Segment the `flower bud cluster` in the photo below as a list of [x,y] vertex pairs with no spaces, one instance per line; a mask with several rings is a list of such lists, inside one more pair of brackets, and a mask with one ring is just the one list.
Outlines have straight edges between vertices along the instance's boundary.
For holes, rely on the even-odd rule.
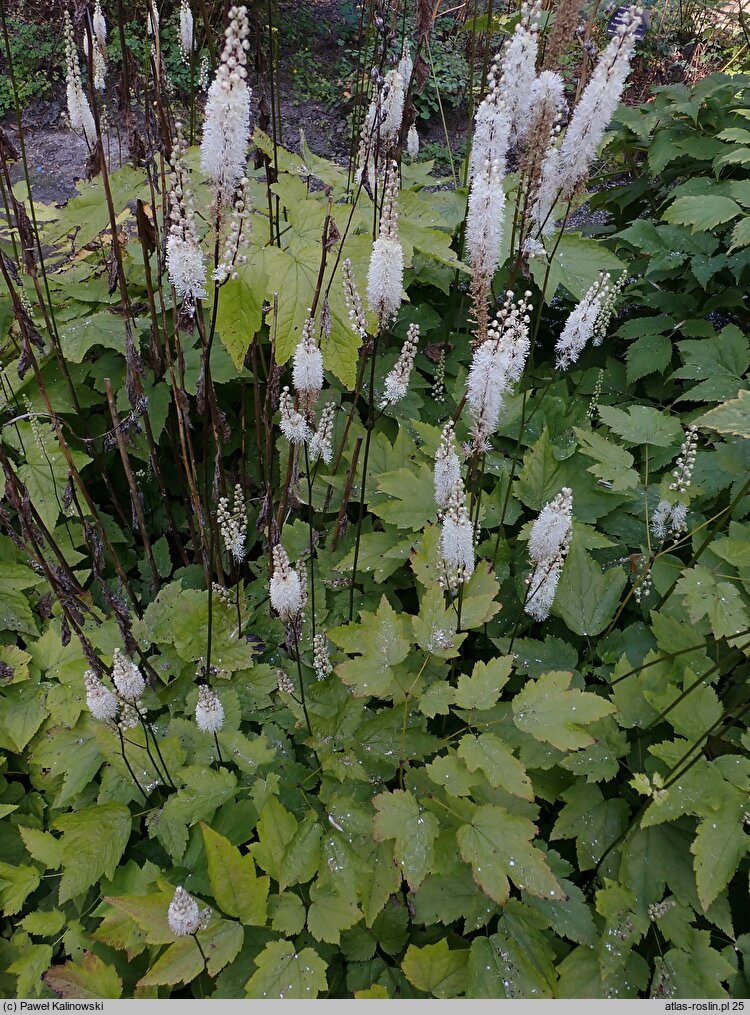
[[333,458],[333,438],[336,407],[335,402],[329,402],[324,407],[321,413],[317,431],[313,433],[309,441],[309,451],[310,465],[321,459],[328,465]]
[[212,274],[213,280],[222,285],[228,278],[238,279],[238,269],[247,263],[247,255],[244,251],[249,227],[245,227],[251,211],[247,197],[247,189],[248,181],[247,177],[243,176],[236,182],[236,191],[232,204],[232,209],[229,219],[229,228],[224,239],[221,258]]
[[685,494],[691,485],[693,472],[695,467],[697,453],[698,427],[692,424],[688,429],[681,447],[681,452],[672,475],[674,480],[669,486],[670,491]]
[[217,509],[217,521],[227,552],[236,563],[241,563],[245,556],[246,550],[245,544],[247,529],[247,509],[241,485],[237,484],[234,489],[234,503],[231,512],[229,506],[229,499],[224,497],[220,498]]
[[363,339],[367,333],[367,322],[362,299],[351,261],[348,257],[343,263],[342,268],[344,297],[351,329]]
[[329,658],[327,638],[325,634],[321,632],[315,635],[313,643],[313,668],[318,680],[324,680],[329,676],[333,669]]
[[72,130],[83,134],[90,149],[95,146],[97,139],[96,127],[88,100],[83,90],[81,81],[79,61],[74,38],[72,22],[69,13],[64,11],[64,38],[66,65],[66,91],[68,119]]
[[169,278],[177,293],[192,308],[195,301],[206,298],[206,262],[198,240],[195,219],[195,208],[194,197],[186,164],[187,145],[182,132],[182,124],[178,122],[176,126],[176,137],[171,157],[170,188],[169,198],[170,206],[170,223],[166,249],[166,255]]
[[386,377],[384,383],[384,393],[380,405],[381,409],[401,401],[408,392],[409,383],[418,347],[419,333],[419,324],[411,323],[399,357],[393,368]]

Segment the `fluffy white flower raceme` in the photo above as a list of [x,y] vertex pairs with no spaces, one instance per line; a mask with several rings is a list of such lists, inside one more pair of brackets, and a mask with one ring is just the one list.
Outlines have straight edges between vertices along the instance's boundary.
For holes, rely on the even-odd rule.
[[185,163],[187,148],[180,123],[176,124],[176,138],[171,159],[172,170],[170,176],[170,223],[166,249],[169,280],[178,294],[191,309],[195,301],[206,298],[206,261],[198,240],[195,221],[194,199],[189,175]]
[[618,293],[624,277],[614,286],[610,285],[610,273],[600,273],[599,279],[589,289],[571,313],[555,346],[557,367],[564,370],[576,363],[583,349],[590,339],[595,346],[600,344],[613,313]]
[[389,168],[386,176],[379,235],[374,244],[369,264],[367,297],[370,308],[377,317],[381,331],[396,316],[400,307],[403,284],[404,263],[403,252],[398,233],[398,183],[397,166],[394,161]]
[[64,31],[66,66],[66,90],[68,117],[71,129],[83,134],[89,146],[93,149],[97,140],[95,123],[88,100],[83,90],[81,82],[79,61],[74,39],[72,23],[69,14],[65,10],[64,17]]
[[508,40],[503,51],[496,60],[501,64],[502,76],[499,88],[509,119],[512,138],[521,139],[525,136],[530,122],[529,113],[531,106],[532,92],[536,78],[536,67],[538,52],[538,20],[540,12],[540,4],[538,0],[533,6],[523,5],[521,22],[517,25],[512,37]]
[[175,890],[174,896],[168,907],[167,916],[167,921],[170,928],[175,935],[180,936],[193,935],[201,926],[201,913],[197,902],[182,886],[178,886]]
[[116,697],[90,669],[84,673],[84,679],[86,691],[86,700],[87,706],[92,716],[99,721],[105,722],[115,718],[119,709],[119,703]]
[[506,172],[507,158],[510,139],[511,123],[506,107],[495,92],[485,98],[479,106],[475,115],[474,134],[472,143],[470,175],[471,180],[484,171],[486,163],[497,165],[499,175],[504,176]]
[[676,537],[687,530],[687,505],[683,503],[672,504],[667,500],[661,499],[651,518],[651,530],[655,539],[662,541],[670,537]]
[[[531,114],[529,118],[530,130],[537,124],[544,124],[548,130],[554,127],[565,105],[564,92],[564,81],[561,75],[555,72],[547,70],[541,72],[533,83],[530,98]],[[530,137],[529,144],[533,143],[534,139]]]
[[452,489],[442,522],[440,544],[441,555],[445,566],[446,582],[449,588],[453,589],[470,578],[474,570],[474,539],[473,528],[466,504],[463,483],[459,482]]
[[408,39],[404,38],[402,49],[402,55],[397,68],[400,75],[405,85],[408,86],[413,72],[413,60],[411,56],[410,48]]
[[384,394],[380,404],[381,409],[402,400],[408,392],[409,382],[418,346],[419,332],[419,325],[413,322],[409,327],[400,355],[394,367],[387,375],[384,382]]
[[201,146],[201,165],[213,184],[217,205],[223,206],[231,203],[238,184],[244,176],[250,132],[250,106],[251,92],[246,81],[246,53],[249,46],[248,38],[249,30],[246,6],[230,8],[221,61],[213,81],[209,88],[205,109],[204,131]]
[[281,545],[277,544],[272,550],[273,572],[270,582],[269,590],[271,605],[274,610],[282,620],[292,620],[298,615],[302,607],[303,598],[300,577],[291,565],[287,553]]
[[543,160],[537,192],[531,215],[535,226],[541,235],[549,236],[556,230],[555,206],[560,196],[560,148],[553,143],[549,148]]
[[528,547],[529,556],[534,568],[528,582],[528,591],[524,605],[524,611],[539,622],[548,618],[555,596],[563,564],[568,551],[572,530],[572,490],[564,487],[555,498],[543,507],[532,527]]
[[312,434],[310,426],[304,416],[294,408],[294,402],[287,386],[285,386],[280,395],[279,407],[281,416],[280,427],[282,434],[293,444],[303,444],[311,439]]
[[406,144],[407,152],[411,160],[414,160],[418,157],[420,144],[419,137],[416,127],[413,123],[409,129],[407,136]]
[[205,257],[194,236],[182,236],[171,234],[167,240],[166,252],[169,280],[180,297],[192,303],[196,300],[206,298],[206,264]]
[[195,712],[196,725],[201,732],[216,733],[223,728],[225,717],[224,709],[217,693],[207,685],[201,685],[198,690],[198,697]]
[[93,80],[95,89],[99,91],[104,91],[106,84],[106,60],[104,52],[100,45],[95,40],[93,55]]
[[469,197],[466,224],[466,244],[469,261],[476,274],[490,280],[494,274],[499,263],[502,244],[506,198],[503,185],[503,175],[498,163],[486,161],[482,171],[477,174],[472,183]]
[[368,302],[372,311],[377,314],[381,327],[396,316],[400,307],[404,273],[403,251],[400,241],[396,238],[381,235],[374,242],[368,273]]
[[[310,401],[314,403],[323,387],[323,356],[314,339],[314,321],[309,315],[303,328],[301,339],[295,350],[293,360],[293,383],[296,391],[307,395]],[[312,312],[308,309],[308,315]]]
[[441,510],[447,507],[454,490],[461,485],[461,467],[455,444],[454,424],[450,420],[444,427],[435,457],[434,482],[436,504]]
[[189,63],[193,48],[194,24],[192,12],[190,7],[189,0],[181,0],[180,10],[179,39],[179,44],[182,58],[185,63]]
[[577,361],[581,352],[593,335],[600,309],[599,295],[601,287],[597,282],[588,291],[570,314],[555,346],[557,367],[562,370],[567,369]]
[[509,291],[503,304],[488,332],[488,338],[475,351],[467,380],[467,405],[473,418],[474,448],[482,448],[497,428],[506,393],[516,384],[522,375],[530,349],[529,329],[531,305],[527,302],[530,292],[517,302],[513,299],[513,293]]
[[392,69],[386,74],[384,87],[385,97],[382,104],[382,120],[380,126],[380,138],[387,143],[391,142],[397,138],[400,131],[403,117],[405,101],[405,82],[398,69]]
[[117,647],[113,654],[112,680],[120,696],[126,701],[132,703],[137,701],[143,693],[146,687],[145,681],[137,665],[125,656]]
[[92,23],[94,36],[96,41],[102,49],[105,49],[107,40],[107,28],[105,19],[103,13],[100,0],[96,0],[92,17]]
[[642,20],[642,8],[631,7],[627,16],[621,23],[616,34],[600,56],[595,69],[573,113],[561,147],[558,184],[563,199],[568,199],[588,174],[606,130],[620,101],[630,69],[636,43],[636,32]]

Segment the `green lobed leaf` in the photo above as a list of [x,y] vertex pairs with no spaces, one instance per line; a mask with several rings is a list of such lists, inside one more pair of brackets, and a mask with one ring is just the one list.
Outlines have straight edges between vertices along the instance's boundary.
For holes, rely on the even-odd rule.
[[413,890],[417,888],[429,871],[433,858],[433,846],[439,830],[437,819],[430,812],[422,810],[411,792],[402,790],[378,794],[372,801],[377,811],[374,821],[374,836],[377,841],[394,839],[394,857],[405,878]]
[[252,998],[313,999],[327,989],[326,964],[317,952],[311,948],[305,948],[297,952],[294,945],[288,941],[275,941],[267,944],[263,950],[254,960],[257,970],[246,983],[246,997]]
[[214,897],[218,905],[228,916],[237,917],[243,924],[253,926],[264,926],[266,921],[266,910],[270,881],[269,877],[257,877],[253,857],[249,854],[244,855],[227,839],[202,822],[201,827],[207,860],[209,880]]
[[536,896],[561,899],[564,894],[541,852],[530,844],[537,830],[531,821],[494,805],[485,805],[477,808],[470,823],[462,825],[457,832],[456,838],[462,858],[471,865],[475,883],[494,901],[503,906],[509,897],[511,880],[518,887]]
[[572,672],[553,672],[545,674],[534,681],[529,681],[521,692],[514,697],[512,704],[514,722],[518,728],[539,740],[548,742],[561,750],[577,750],[592,744],[593,738],[584,730],[587,725],[615,711],[615,705],[598,695],[570,688]]
[[468,949],[450,950],[446,940],[442,939],[436,943],[423,946],[410,945],[402,962],[402,968],[408,980],[420,990],[438,998],[447,998],[460,996],[464,993],[466,986],[467,962],[469,955]]
[[106,803],[61,815],[54,821],[54,827],[62,832],[62,875],[59,892],[60,903],[66,902],[95,884],[103,875],[111,879],[117,865],[125,850],[131,832],[132,820],[128,807],[114,803]]

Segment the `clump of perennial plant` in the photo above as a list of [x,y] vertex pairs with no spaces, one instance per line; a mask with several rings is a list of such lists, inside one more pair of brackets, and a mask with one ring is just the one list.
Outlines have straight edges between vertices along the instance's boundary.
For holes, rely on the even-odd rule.
[[569,548],[572,531],[572,491],[568,488],[563,488],[552,501],[545,505],[533,524],[528,545],[528,553],[533,566],[532,574],[527,581],[528,589],[524,605],[525,612],[538,621],[546,620],[552,608],[563,564]]
[[380,405],[381,409],[400,401],[408,394],[409,383],[418,347],[419,333],[419,325],[413,322],[409,327],[399,358],[393,368],[386,377],[384,383],[384,393]]
[[223,728],[225,717],[224,708],[217,693],[209,685],[199,685],[198,692],[198,697],[195,712],[196,725],[201,732],[216,733]]
[[231,203],[240,180],[244,177],[250,133],[250,106],[251,92],[246,81],[247,73],[246,68],[249,28],[246,6],[233,6],[229,12],[229,21],[220,63],[213,81],[209,88],[205,110],[204,132],[201,147],[201,165],[213,184],[217,207]]
[[401,296],[403,285],[404,263],[403,250],[398,235],[398,168],[396,163],[392,162],[386,175],[379,234],[374,243],[369,266],[367,299],[371,310],[377,317],[379,330],[383,330],[397,314],[401,304]]
[[66,67],[66,90],[68,117],[71,129],[84,135],[86,141],[90,148],[95,147],[97,139],[96,128],[92,112],[87,98],[83,90],[81,81],[79,61],[74,39],[72,22],[66,10],[64,16],[64,32]]
[[246,552],[247,514],[247,509],[241,484],[236,484],[234,490],[234,503],[231,512],[229,506],[229,499],[224,497],[220,498],[217,509],[217,521],[227,552],[237,564],[244,560]]
[[272,550],[273,572],[269,587],[270,602],[273,609],[282,620],[287,621],[293,620],[299,613],[302,608],[303,598],[303,592],[302,583],[299,575],[291,565],[287,553],[281,545],[277,544]]
[[180,298],[186,301],[188,309],[192,310],[195,302],[206,298],[206,262],[197,237],[194,200],[190,179],[185,163],[187,148],[179,121],[176,125],[176,138],[171,158],[170,188],[170,223],[166,249],[167,266],[170,281]]

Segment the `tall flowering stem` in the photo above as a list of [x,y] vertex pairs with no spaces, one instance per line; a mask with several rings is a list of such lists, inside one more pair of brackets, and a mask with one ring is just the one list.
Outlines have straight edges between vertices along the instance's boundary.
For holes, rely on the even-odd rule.
[[247,74],[246,68],[249,28],[246,6],[233,6],[229,12],[229,23],[225,33],[225,41],[220,63],[206,101],[204,132],[201,147],[201,165],[213,184],[217,208],[232,202],[238,183],[244,177],[250,133],[250,106],[251,92],[246,82]]
[[73,28],[69,13],[64,11],[64,34],[66,65],[66,89],[68,116],[70,124],[72,130],[82,133],[89,147],[93,149],[97,142],[97,132],[92,112],[87,98],[82,87],[79,62],[73,32]]

